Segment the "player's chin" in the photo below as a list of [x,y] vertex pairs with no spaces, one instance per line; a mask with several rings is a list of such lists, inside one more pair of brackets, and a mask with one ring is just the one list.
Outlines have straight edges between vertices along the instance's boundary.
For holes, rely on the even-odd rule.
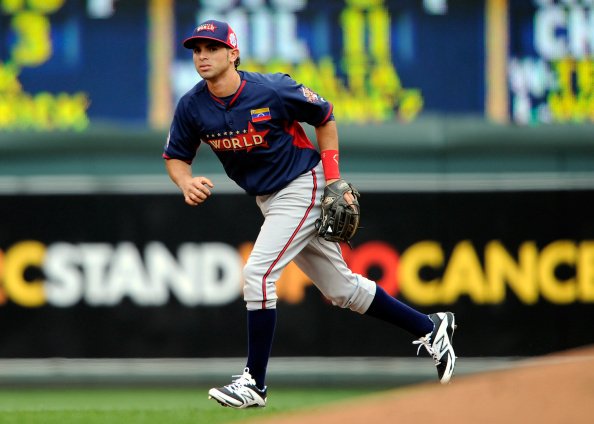
[[215,73],[211,67],[207,67],[209,68],[198,68],[198,70],[197,70],[199,74],[203,79],[207,80],[211,78],[215,75]]

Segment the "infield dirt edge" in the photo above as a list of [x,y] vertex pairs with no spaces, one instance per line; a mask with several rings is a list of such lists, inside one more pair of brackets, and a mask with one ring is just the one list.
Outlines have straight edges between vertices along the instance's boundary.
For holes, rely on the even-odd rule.
[[367,424],[390,423],[451,423],[462,424],[491,423],[504,424],[535,422],[542,424],[557,423],[590,423],[594,396],[594,345],[517,362],[508,369],[463,376],[454,378],[451,384],[443,386],[436,383],[426,383],[410,386],[304,411],[275,415],[266,419],[259,418],[257,423],[292,424]]

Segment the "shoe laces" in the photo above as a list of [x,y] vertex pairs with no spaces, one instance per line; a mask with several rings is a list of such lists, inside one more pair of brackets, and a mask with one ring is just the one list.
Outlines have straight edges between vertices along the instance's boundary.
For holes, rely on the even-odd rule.
[[232,375],[232,378],[235,378],[232,383],[226,386],[229,390],[236,391],[242,390],[246,386],[251,385],[255,386],[255,382],[249,373],[249,369],[248,371],[247,367],[242,375]]
[[435,352],[435,351],[431,345],[431,334],[427,335],[419,338],[419,339],[412,342],[413,345],[418,345],[417,354],[418,357],[421,347],[424,347],[427,351],[433,358],[436,366],[440,364],[439,358]]

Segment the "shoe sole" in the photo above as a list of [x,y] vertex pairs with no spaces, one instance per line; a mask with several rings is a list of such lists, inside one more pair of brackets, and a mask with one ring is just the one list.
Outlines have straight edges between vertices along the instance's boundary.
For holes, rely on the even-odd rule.
[[209,395],[208,397],[209,401],[211,399],[213,399],[222,406],[225,407],[229,407],[231,406],[222,401],[216,397]]
[[243,409],[255,407],[266,407],[266,400],[264,400],[264,405],[259,404],[257,403],[248,405],[240,402],[238,405],[232,403],[233,401],[238,402],[236,399],[230,398],[222,393],[215,389],[211,389],[208,393],[209,395],[208,399],[213,399],[217,402],[224,407],[228,407],[236,409]]

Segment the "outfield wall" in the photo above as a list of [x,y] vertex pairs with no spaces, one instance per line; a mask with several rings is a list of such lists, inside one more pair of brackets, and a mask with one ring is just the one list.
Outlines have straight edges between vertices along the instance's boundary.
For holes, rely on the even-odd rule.
[[[339,124],[343,171],[349,173],[409,174],[413,175],[428,174],[441,176],[455,174],[506,174],[527,175],[537,172],[562,175],[575,174],[587,174],[590,178],[594,165],[594,125],[577,125],[521,126],[492,124],[480,118],[458,116],[454,118],[420,118],[410,124],[401,124],[397,122],[354,125]],[[9,132],[0,133],[0,177],[15,176],[79,175],[94,176],[164,175],[164,168],[160,158],[167,135],[164,131],[150,131],[145,128],[97,125],[82,133],[59,132],[49,133]],[[209,148],[201,146],[196,161],[203,173],[223,173],[222,168]],[[307,133],[313,138],[313,128],[305,126]]]

